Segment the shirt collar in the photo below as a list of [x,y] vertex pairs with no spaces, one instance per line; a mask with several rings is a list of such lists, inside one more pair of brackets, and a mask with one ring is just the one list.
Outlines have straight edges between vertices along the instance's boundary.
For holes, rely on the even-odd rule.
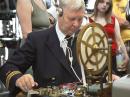
[[59,41],[62,42],[64,40],[65,36],[66,35],[62,32],[61,32],[60,28],[59,30],[58,22],[56,22],[56,31]]
[[[58,21],[56,23],[56,31],[58,38],[60,42],[64,41],[64,40],[66,36],[59,28]],[[71,36],[74,38],[75,34],[75,33]]]

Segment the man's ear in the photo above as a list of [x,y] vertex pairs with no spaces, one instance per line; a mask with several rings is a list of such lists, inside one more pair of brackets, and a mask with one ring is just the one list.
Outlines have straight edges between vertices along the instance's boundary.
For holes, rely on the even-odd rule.
[[57,10],[60,17],[63,15],[63,9],[58,7]]

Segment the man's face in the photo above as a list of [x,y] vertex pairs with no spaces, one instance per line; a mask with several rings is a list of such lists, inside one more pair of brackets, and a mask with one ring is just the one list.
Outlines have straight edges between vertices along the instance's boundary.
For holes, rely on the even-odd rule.
[[73,10],[68,8],[64,8],[63,13],[64,14],[60,17],[59,18],[59,26],[60,30],[66,34],[67,35],[71,35],[79,29],[81,25],[83,17],[84,17],[84,10],[83,9],[77,10]]

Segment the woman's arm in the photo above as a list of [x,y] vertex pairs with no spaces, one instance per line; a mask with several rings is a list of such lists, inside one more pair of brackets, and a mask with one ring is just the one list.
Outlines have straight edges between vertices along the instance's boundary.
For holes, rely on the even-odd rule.
[[124,61],[125,67],[128,63],[129,59],[126,48],[122,39],[120,32],[120,27],[118,22],[116,18],[115,21],[115,36],[118,47],[120,47],[122,51],[122,52],[124,55]]
[[27,36],[28,34],[28,33],[32,32],[32,25],[31,18],[32,10],[32,6],[30,0],[17,0],[17,4],[16,8],[18,17],[20,22],[21,27],[24,40]]

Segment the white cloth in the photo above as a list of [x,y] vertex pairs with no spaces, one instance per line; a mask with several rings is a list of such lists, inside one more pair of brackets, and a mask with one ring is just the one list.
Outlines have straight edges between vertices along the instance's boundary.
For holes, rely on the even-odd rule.
[[88,0],[87,9],[91,9],[90,10],[94,9],[95,1],[97,0]]
[[49,9],[47,9],[48,14],[49,12],[57,21],[57,15],[58,17],[57,13],[56,8],[53,4]]
[[2,20],[0,20],[0,36],[4,35],[3,34],[3,27]]
[[[57,21],[58,16],[57,11],[55,4],[55,1],[53,0],[51,0],[51,6],[48,10],[47,8],[48,13],[50,13]],[[59,1],[57,0],[57,4]]]

